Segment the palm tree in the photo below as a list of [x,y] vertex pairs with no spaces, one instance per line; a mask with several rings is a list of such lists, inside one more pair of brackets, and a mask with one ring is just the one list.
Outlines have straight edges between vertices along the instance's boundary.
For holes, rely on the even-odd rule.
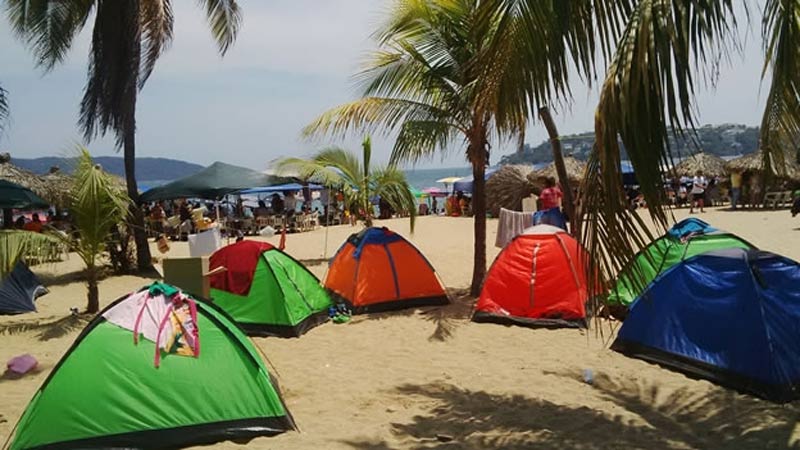
[[3,132],[6,120],[8,119],[9,111],[7,97],[7,92],[0,85],[0,135]]
[[551,102],[569,98],[569,67],[574,63],[579,74],[590,75],[594,72],[595,35],[603,44],[616,35],[613,23],[600,19],[596,28],[594,19],[617,14],[618,4],[606,6],[597,0],[547,2],[535,0],[398,0],[388,20],[375,34],[381,47],[367,63],[367,68],[357,77],[361,87],[361,99],[327,111],[304,129],[306,135],[328,134],[341,136],[350,131],[398,133],[390,158],[393,163],[404,161],[416,162],[462,144],[473,171],[474,260],[471,290],[473,295],[478,295],[486,270],[486,229],[485,170],[489,162],[490,142],[518,139],[537,109]]
[[105,251],[112,229],[123,223],[128,213],[130,200],[110,175],[94,164],[87,150],[81,149],[73,177],[73,186],[70,192],[70,200],[69,209],[79,238],[73,243],[75,250],[85,265],[85,273],[88,291],[87,296],[87,313],[96,313],[99,308],[98,280],[99,276],[98,261]]
[[372,226],[374,217],[372,199],[377,196],[390,205],[395,211],[408,213],[412,232],[414,228],[416,213],[416,202],[404,173],[392,164],[386,167],[371,167],[371,139],[367,136],[362,143],[362,160],[359,162],[358,156],[343,149],[333,148],[320,151],[309,159],[293,158],[285,158],[277,161],[277,171],[283,173],[297,173],[300,178],[317,182],[331,188],[340,189],[343,194],[345,205],[368,227]]
[[[596,145],[581,190],[581,204],[586,222],[582,239],[597,267],[606,279],[621,270],[634,254],[653,237],[638,214],[628,210],[621,186],[619,139],[623,143],[637,176],[650,215],[660,229],[667,227],[671,215],[666,211],[661,168],[672,161],[667,137],[674,132],[694,140],[695,112],[694,99],[695,87],[701,79],[714,84],[720,60],[730,58],[732,52],[740,48],[736,5],[746,8],[746,2],[689,0],[685,1],[637,0],[621,19],[626,25],[608,69],[595,118]],[[763,75],[764,80],[771,73],[771,86],[762,123],[760,144],[766,165],[777,165],[776,172],[782,172],[785,147],[796,146],[800,130],[800,0],[768,0],[763,10],[762,29],[766,59]]]
[[[112,1],[90,0],[72,1],[50,0],[5,0],[9,19],[15,32],[32,50],[40,66],[48,71],[65,58],[76,37],[93,15],[94,19],[89,63],[88,78],[80,108],[79,123],[87,141],[111,131],[115,135],[117,146],[123,148],[128,196],[133,200],[130,204],[133,229],[137,248],[137,261],[140,269],[150,267],[151,258],[144,227],[144,218],[138,205],[138,191],[135,173],[135,140],[137,95],[151,74],[157,60],[170,44],[173,36],[173,12],[171,0],[118,0]],[[234,41],[240,25],[241,15],[236,0],[200,0],[220,51],[223,55]]]

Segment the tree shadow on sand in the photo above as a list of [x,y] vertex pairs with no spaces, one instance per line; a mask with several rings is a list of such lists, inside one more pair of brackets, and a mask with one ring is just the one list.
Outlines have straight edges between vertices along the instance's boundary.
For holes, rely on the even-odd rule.
[[365,314],[354,316],[350,323],[358,323],[370,320],[385,320],[400,317],[407,317],[419,315],[424,319],[434,324],[434,330],[428,339],[432,341],[444,341],[451,338],[458,325],[468,322],[471,317],[475,299],[469,295],[469,291],[465,289],[448,289],[448,296],[450,300],[449,305],[414,308],[385,312]]
[[774,405],[719,389],[709,393],[696,394],[684,389],[665,394],[656,384],[598,377],[595,384],[602,398],[611,402],[624,411],[624,416],[617,412],[605,413],[590,408],[559,405],[546,400],[516,395],[500,395],[482,391],[465,390],[449,384],[404,385],[397,388],[396,395],[431,405],[426,413],[414,417],[411,423],[391,423],[393,440],[344,441],[351,447],[362,450],[427,449],[566,449],[597,450],[610,448],[723,449],[773,449],[798,448],[791,440],[798,417],[797,408]]
[[92,319],[94,315],[86,314],[71,314],[55,320],[50,319],[42,320],[13,322],[0,325],[0,335],[13,335],[34,332],[40,341],[47,341],[60,338],[74,331],[83,329]]

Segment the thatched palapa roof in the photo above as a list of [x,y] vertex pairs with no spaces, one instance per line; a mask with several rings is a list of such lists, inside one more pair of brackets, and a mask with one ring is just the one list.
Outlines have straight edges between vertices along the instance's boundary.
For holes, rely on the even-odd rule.
[[535,186],[529,181],[528,176],[532,169],[530,166],[518,165],[506,165],[497,170],[489,179],[486,183],[486,196],[488,209],[494,217],[498,217],[500,208],[504,208],[515,211],[522,211],[522,200],[530,195],[534,192]]
[[702,171],[707,176],[718,177],[726,175],[726,162],[718,156],[703,152],[700,152],[685,159],[674,167],[674,172],[679,176],[694,176],[698,171]]
[[[568,178],[571,185],[578,185],[582,181],[586,167],[585,163],[571,156],[564,157],[564,162]],[[558,183],[559,179],[554,161],[547,166],[541,169],[532,172],[528,174],[528,181],[539,187],[542,183],[541,178],[554,177]]]
[[49,191],[45,182],[38,176],[32,172],[21,168],[11,163],[11,157],[7,152],[0,154],[0,179],[6,180],[23,186],[29,189],[38,195],[48,200],[52,200],[49,197]]
[[50,168],[49,173],[41,177],[47,185],[49,199],[59,206],[64,206],[68,205],[70,192],[73,184],[72,177],[62,172],[59,167],[54,166]]
[[[727,162],[726,167],[729,170],[761,172],[763,167],[763,155],[761,151],[758,151]],[[773,162],[772,167],[773,173],[778,176],[796,180],[800,179],[800,165],[798,165],[796,159],[791,155],[787,153],[784,158],[785,164],[784,170],[778,170]]]

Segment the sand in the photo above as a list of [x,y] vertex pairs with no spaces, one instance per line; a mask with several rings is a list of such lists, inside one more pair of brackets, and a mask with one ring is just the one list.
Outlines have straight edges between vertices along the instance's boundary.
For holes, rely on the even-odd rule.
[[[595,449],[616,448],[749,448],[758,449],[800,447],[800,404],[775,405],[608,351],[607,340],[613,335],[606,326],[603,339],[592,330],[538,330],[469,322],[473,300],[464,295],[472,273],[472,220],[455,218],[421,217],[411,240],[428,256],[456,301],[451,306],[358,317],[344,325],[325,324],[299,339],[258,338],[254,340],[268,357],[288,405],[301,431],[254,440],[247,446],[226,442],[214,448],[325,449],[432,449],[553,448]],[[85,306],[85,288],[76,278],[81,264],[74,254],[65,262],[36,268],[52,292],[39,300],[37,313],[1,319],[0,362],[29,351],[40,361],[41,371],[17,380],[0,379],[0,441],[5,441],[27,403],[84,325],[67,317],[69,308]],[[760,247],[800,260],[800,219],[792,219],[788,212],[735,212],[712,210],[697,216],[737,234]],[[326,259],[355,228],[343,226],[328,229],[326,252],[326,230],[288,236],[287,250],[322,278]],[[104,279],[100,286],[102,306],[152,280],[144,277],[124,276]],[[409,236],[407,220],[396,219],[380,223]],[[489,220],[489,262],[499,251],[493,246],[496,222]],[[186,244],[173,244],[172,257],[187,253]],[[593,371],[594,384],[586,384],[581,377],[585,368]],[[688,210],[678,210],[677,219],[685,217]]]

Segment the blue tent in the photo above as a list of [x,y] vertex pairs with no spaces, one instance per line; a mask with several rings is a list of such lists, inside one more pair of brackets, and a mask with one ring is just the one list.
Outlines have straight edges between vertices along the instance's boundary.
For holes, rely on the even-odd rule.
[[637,185],[638,183],[632,164],[628,161],[621,161],[620,164],[621,174],[622,172],[623,185],[630,186]]
[[[453,191],[456,192],[460,191],[464,193],[472,193],[474,178],[473,176],[469,176],[460,179],[454,182],[453,187]],[[498,170],[494,168],[490,168],[486,169],[484,179],[487,180]]]
[[679,263],[658,277],[633,304],[612,348],[626,355],[654,362],[685,373],[775,401],[789,401],[800,398],[800,263],[771,253],[754,250],[727,249],[702,254]]
[[679,221],[668,230],[668,234],[675,239],[680,239],[689,235],[706,234],[710,234],[719,231],[717,228],[713,227],[705,221],[692,217]]
[[0,282],[0,315],[8,315],[32,312],[36,310],[34,302],[37,298],[47,293],[47,289],[43,287],[38,279],[23,262],[19,261],[11,272],[4,278]]
[[[270,193],[290,191],[295,192],[303,190],[303,185],[296,183],[287,183],[289,184],[284,184],[252,188],[241,191],[240,194],[249,194]],[[309,184],[308,186],[310,190],[314,191],[323,190],[323,186],[315,184]]]

